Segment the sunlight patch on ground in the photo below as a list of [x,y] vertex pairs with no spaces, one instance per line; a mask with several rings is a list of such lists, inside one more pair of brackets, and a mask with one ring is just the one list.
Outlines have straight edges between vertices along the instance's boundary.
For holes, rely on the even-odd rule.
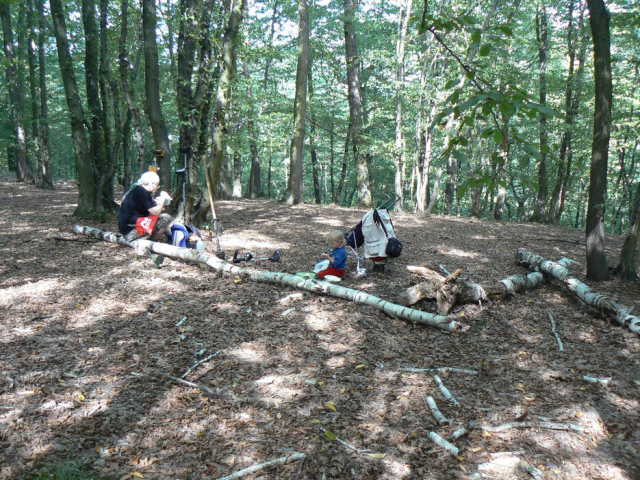
[[448,248],[443,246],[438,249],[444,254],[458,257],[463,258],[477,258],[481,257],[476,253],[460,250],[455,248]]
[[470,237],[472,239],[480,241],[493,241],[497,240],[496,236],[489,236],[475,235]]
[[318,311],[320,312],[305,315],[304,321],[308,327],[312,330],[317,331],[328,331],[332,330],[332,321],[328,312]]
[[385,458],[383,461],[386,470],[381,479],[400,479],[405,478],[412,474],[409,465],[403,463],[398,460],[391,458]]
[[6,288],[0,290],[0,307],[8,307],[20,303],[26,303],[33,302],[33,299],[37,297],[41,297],[50,293],[55,290],[59,290],[62,286],[62,282],[57,279],[48,279],[35,282],[30,282],[19,286]]
[[252,342],[248,343],[243,343],[238,347],[229,351],[228,355],[236,358],[242,361],[252,363],[260,363],[266,361],[269,357],[267,350],[264,344],[256,342]]
[[[309,219],[311,221],[318,224],[323,225],[327,225],[333,227],[335,227],[335,229],[343,229],[343,222],[339,220],[334,218],[318,217],[313,217]],[[325,234],[329,232],[324,232]]]
[[283,403],[292,400],[297,396],[303,393],[302,389],[292,387],[303,385],[303,378],[299,375],[267,375],[254,382],[259,392],[263,395],[261,398],[264,402],[275,406],[279,406]]
[[286,249],[291,247],[290,243],[275,239],[267,236],[257,235],[250,230],[236,233],[231,233],[225,232],[220,238],[221,248],[233,250],[236,249],[243,249],[252,251],[255,254],[264,254],[270,256],[275,249]]
[[301,292],[295,292],[297,293],[292,293],[278,300],[278,303],[284,306],[287,306],[293,303],[295,303],[303,300],[305,295]]
[[342,368],[348,365],[348,360],[343,356],[335,356],[326,360],[325,363],[326,366],[331,369]]

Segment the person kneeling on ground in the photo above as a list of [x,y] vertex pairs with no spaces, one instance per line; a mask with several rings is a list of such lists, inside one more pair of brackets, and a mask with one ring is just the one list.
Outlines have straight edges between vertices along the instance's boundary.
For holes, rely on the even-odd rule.
[[171,244],[175,246],[200,250],[204,250],[205,246],[200,231],[195,227],[191,225],[185,225],[175,222],[171,224],[169,234]]
[[129,242],[150,234],[152,240],[163,240],[165,232],[172,219],[168,214],[162,214],[163,209],[171,202],[171,197],[167,192],[163,191],[154,199],[153,195],[158,188],[160,180],[156,172],[148,171],[142,174],[135,187],[128,191],[125,195],[118,211],[118,225],[119,231]]
[[340,231],[334,231],[329,235],[328,239],[331,250],[327,253],[322,254],[321,257],[329,260],[330,262],[328,267],[316,274],[316,278],[323,279],[328,275],[330,275],[341,278],[345,276],[346,272],[347,252],[346,254],[344,234]]

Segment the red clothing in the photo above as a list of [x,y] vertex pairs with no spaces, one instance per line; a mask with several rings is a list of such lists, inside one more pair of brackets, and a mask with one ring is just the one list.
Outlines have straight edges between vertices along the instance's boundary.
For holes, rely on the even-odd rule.
[[338,269],[330,267],[326,269],[321,271],[316,274],[316,278],[321,279],[325,279],[323,278],[327,275],[332,275],[340,278],[344,277],[346,273],[346,269]]

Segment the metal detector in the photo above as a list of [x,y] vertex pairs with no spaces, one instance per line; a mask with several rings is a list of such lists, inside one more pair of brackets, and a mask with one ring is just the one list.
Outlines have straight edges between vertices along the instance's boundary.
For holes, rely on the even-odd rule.
[[251,252],[242,253],[242,250],[238,249],[234,253],[232,263],[251,262],[264,261],[279,262],[282,255],[279,249],[275,250],[273,254],[269,257],[255,257],[253,253]]

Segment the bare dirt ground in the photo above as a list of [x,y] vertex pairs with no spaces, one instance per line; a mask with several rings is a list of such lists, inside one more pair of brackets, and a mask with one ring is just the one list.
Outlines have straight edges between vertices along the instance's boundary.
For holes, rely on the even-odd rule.
[[[9,182],[0,183],[0,479],[32,478],[40,467],[76,462],[91,478],[212,479],[294,452],[306,453],[305,459],[268,467],[244,478],[341,479],[536,479],[526,466],[537,468],[544,479],[590,479],[631,480],[640,478],[640,337],[591,312],[552,283],[504,302],[487,303],[470,311],[465,320],[472,327],[464,334],[452,334],[390,318],[371,308],[282,287],[219,277],[216,273],[168,259],[160,269],[130,249],[72,234],[76,193],[71,185],[59,184],[53,193]],[[467,277],[486,285],[525,270],[514,262],[515,248],[526,247],[550,260],[566,256],[580,262],[571,271],[584,282],[583,232],[534,224],[511,224],[441,216],[422,218],[395,213],[394,222],[406,249],[383,274],[343,283],[389,299],[419,279],[407,272],[406,265],[463,267]],[[348,229],[357,222],[363,211],[306,205],[291,208],[266,201],[227,201],[217,204],[225,229],[221,243],[229,256],[239,246],[264,255],[282,248],[282,263],[261,263],[265,269],[293,272],[309,270],[318,254],[326,249],[325,234],[332,229]],[[559,422],[580,427],[576,432],[531,427],[492,432],[476,429],[454,441],[461,451],[454,457],[428,439],[429,431],[447,438],[456,429],[473,421],[495,426],[510,422]],[[623,284],[616,279],[591,286],[628,306],[640,307],[640,286]],[[440,373],[443,382],[461,403],[458,407],[446,403],[431,374],[402,371],[406,368],[453,367],[478,370],[480,374]],[[200,360],[216,353],[184,377],[223,393],[219,396],[204,395],[202,390],[174,381]],[[429,394],[452,423],[439,426],[424,401]],[[559,353],[546,313],[553,312],[566,351]],[[607,238],[609,261],[616,262],[623,238]],[[580,378],[584,375],[611,379],[608,385],[590,384]],[[114,232],[116,223],[93,225]]]

